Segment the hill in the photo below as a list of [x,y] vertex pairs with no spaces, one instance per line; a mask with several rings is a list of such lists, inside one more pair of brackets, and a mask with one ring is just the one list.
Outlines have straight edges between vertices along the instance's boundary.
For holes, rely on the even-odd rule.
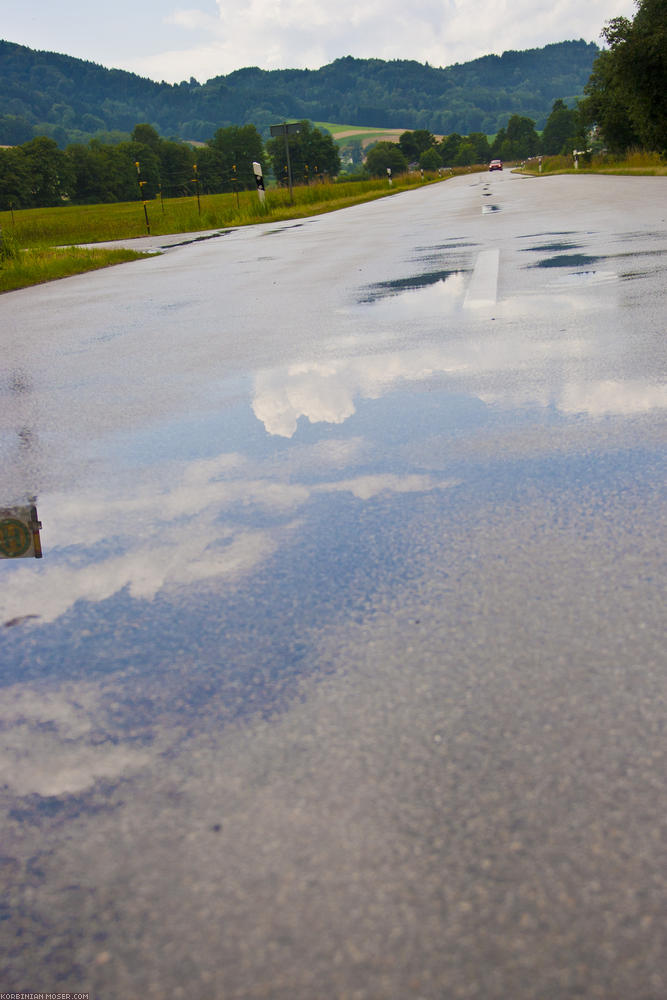
[[332,121],[383,128],[428,129],[439,134],[480,132],[495,133],[513,113],[531,117],[541,129],[556,98],[571,102],[582,93],[599,50],[593,42],[567,41],[529,50],[511,51],[441,68],[406,60],[340,58],[317,70],[263,70],[253,66],[200,83],[194,79],[177,84],[158,83],[136,75],[65,55],[38,51],[0,39],[0,145],[22,143],[36,135],[49,135],[61,145],[119,131],[129,133],[137,122],[150,122],[161,135],[197,140],[208,140],[219,127],[250,122],[266,133],[271,123],[289,119]]

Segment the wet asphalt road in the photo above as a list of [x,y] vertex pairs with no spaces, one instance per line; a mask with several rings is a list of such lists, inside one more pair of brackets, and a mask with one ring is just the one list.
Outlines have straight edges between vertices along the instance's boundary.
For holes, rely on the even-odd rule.
[[572,1000],[663,1000],[667,993],[666,666],[664,616],[667,192],[664,178],[523,178],[507,173],[474,175],[319,218],[227,232],[145,261],[0,297],[0,507],[37,499],[45,558],[0,561],[0,777],[2,808],[0,942],[2,990],[88,990],[100,1000],[177,997],[199,1000]]

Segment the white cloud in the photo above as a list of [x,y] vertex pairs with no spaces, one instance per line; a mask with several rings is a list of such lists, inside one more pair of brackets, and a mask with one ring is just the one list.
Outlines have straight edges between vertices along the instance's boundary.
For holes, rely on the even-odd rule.
[[[43,543],[47,557],[40,566],[13,565],[10,583],[0,593],[0,622],[35,614],[34,625],[52,622],[70,610],[78,600],[101,602],[125,589],[135,599],[151,601],[159,592],[173,592],[178,588],[207,581],[233,582],[265,561],[301,526],[297,517],[314,493],[350,492],[360,500],[368,500],[381,493],[424,492],[450,485],[432,477],[377,474],[358,478],[335,479],[336,471],[358,461],[364,445],[359,439],[298,448],[287,467],[270,462],[254,467],[235,453],[178,465],[172,462],[148,469],[144,477],[110,494],[94,487],[75,496],[54,494],[39,499],[44,522]],[[316,485],[285,480],[314,466],[319,476],[328,471],[333,477]],[[248,527],[243,516],[249,512],[271,512],[271,527]],[[330,409],[322,411],[337,422],[332,382]],[[103,555],[96,554],[96,547],[103,544]]]
[[422,493],[440,489],[447,489],[458,484],[459,480],[439,480],[427,475],[416,474],[400,476],[389,474],[377,474],[371,475],[359,476],[332,484],[326,484],[316,487],[316,490],[330,492],[351,492],[357,499],[368,500],[386,492],[399,493]]
[[132,774],[150,763],[158,751],[155,746],[150,750],[133,748],[110,738],[101,721],[105,717],[104,698],[99,685],[81,682],[54,688],[19,683],[4,689],[0,713],[0,786],[6,786],[21,795],[35,794],[49,796],[80,793],[94,784],[100,778],[114,779]]
[[560,409],[566,413],[585,413],[594,417],[613,415],[628,416],[642,414],[658,409],[667,409],[667,385],[650,385],[640,380],[623,381],[610,379],[581,384],[573,384],[565,386],[559,404]]
[[617,15],[633,16],[633,0],[590,0],[586,5],[569,0],[550,2],[527,0],[421,0],[409,6],[395,0],[371,0],[363,5],[354,0],[341,0],[336,4],[298,0],[254,0],[242,10],[223,0],[218,0],[218,18],[197,9],[177,9],[166,16],[169,23],[201,36],[192,46],[169,50],[132,60],[130,69],[175,82],[193,75],[202,80],[250,65],[265,68],[316,68],[344,55],[389,59],[408,58],[440,67],[507,50],[537,47],[553,42],[581,38],[598,42],[603,23]]
[[209,14],[196,9],[177,9],[169,14],[165,19],[166,23],[189,30],[203,29],[208,30],[217,28],[217,19]]

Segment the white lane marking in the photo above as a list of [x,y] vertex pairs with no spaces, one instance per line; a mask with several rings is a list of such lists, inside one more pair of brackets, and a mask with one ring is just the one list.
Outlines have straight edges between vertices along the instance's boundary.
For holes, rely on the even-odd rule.
[[482,250],[478,255],[464,302],[464,308],[475,308],[492,306],[496,304],[499,266],[499,248]]

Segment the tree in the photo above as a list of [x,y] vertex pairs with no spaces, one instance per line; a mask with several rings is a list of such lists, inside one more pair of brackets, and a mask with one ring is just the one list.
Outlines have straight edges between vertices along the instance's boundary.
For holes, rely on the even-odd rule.
[[633,22],[623,17],[617,17],[608,22],[602,33],[610,48],[597,58],[586,91],[588,97],[582,110],[590,123],[591,115],[596,115],[598,124],[611,147],[622,148],[636,137],[645,148],[662,152],[667,151],[667,103],[664,96],[667,91],[667,5],[664,0],[635,0],[637,10]]
[[157,151],[160,165],[160,179],[163,194],[173,196],[192,193],[193,189],[194,170],[193,165],[196,160],[193,148],[189,144],[167,140],[160,140]]
[[30,206],[32,198],[30,175],[24,151],[19,147],[6,149],[0,149],[0,210],[6,210],[13,207],[20,208]]
[[409,131],[403,132],[399,138],[399,147],[406,158],[408,162],[419,161],[421,154],[436,146],[436,140],[430,131],[423,129],[419,129],[414,131]]
[[462,136],[456,132],[454,132],[443,138],[439,146],[439,149],[444,166],[452,166],[454,163],[458,154],[459,147],[462,141]]
[[620,153],[632,146],[639,146],[641,142],[639,135],[631,120],[625,100],[622,86],[617,77],[615,64],[611,51],[604,51],[596,61],[589,81],[585,89],[586,96],[579,106],[579,110],[583,124],[598,129],[606,146],[611,152]]
[[[329,133],[323,133],[308,121],[304,120],[300,123],[300,132],[288,135],[288,143],[293,181],[303,183],[317,175],[325,174],[336,176],[340,170],[341,162],[338,148]],[[284,136],[278,136],[268,141],[266,148],[276,177],[280,182],[287,177],[287,169]]]
[[264,154],[262,138],[253,124],[242,126],[231,126],[217,130],[215,134],[208,142],[208,146],[219,154],[221,158],[217,163],[223,178],[223,190],[232,191],[237,184],[244,189],[253,189],[255,185],[252,163],[256,161],[262,163]]
[[477,132],[472,132],[467,138],[468,142],[473,145],[475,158],[473,162],[477,164],[482,164],[487,163],[491,158],[491,148],[489,144],[488,139],[485,133]]
[[579,116],[577,111],[568,109],[563,100],[558,99],[554,104],[542,134],[542,152],[547,155],[555,155],[572,151],[581,141],[580,133],[581,129]]
[[507,137],[512,146],[512,158],[524,159],[540,152],[540,140],[535,129],[535,122],[529,118],[515,114],[510,117],[507,128]]
[[394,175],[406,172],[408,168],[408,162],[397,143],[379,142],[368,151],[365,165],[367,172],[373,176],[381,176],[386,175],[389,168]]
[[419,159],[419,165],[422,170],[429,171],[435,171],[442,167],[442,160],[440,154],[434,147],[431,147],[422,153]]
[[70,161],[74,178],[73,188],[71,196],[73,202],[91,204],[102,203],[116,200],[108,169],[108,159],[102,147],[82,144],[71,144],[65,151]]
[[498,132],[491,148],[491,155],[507,161],[522,160],[539,153],[541,149],[540,139],[535,129],[535,122],[527,117],[520,116],[515,114],[510,117],[507,128],[501,128]]
[[135,125],[131,135],[132,141],[142,143],[152,149],[155,153],[159,153],[159,148],[162,140],[158,132],[148,123],[140,123]]
[[31,205],[37,207],[56,206],[69,197],[74,183],[73,171],[69,160],[53,139],[39,136],[22,145],[30,180],[31,194]]
[[204,193],[219,193],[223,191],[225,186],[225,159],[219,151],[209,146],[205,146],[196,150],[197,175]]
[[127,167],[134,165],[134,175],[133,182],[128,182],[131,175],[126,175],[126,184],[124,184],[125,196],[128,200],[142,199],[144,200],[153,198],[157,194],[160,184],[160,164],[158,156],[151,147],[139,142],[133,141],[119,144],[116,148],[118,152],[125,160]]

